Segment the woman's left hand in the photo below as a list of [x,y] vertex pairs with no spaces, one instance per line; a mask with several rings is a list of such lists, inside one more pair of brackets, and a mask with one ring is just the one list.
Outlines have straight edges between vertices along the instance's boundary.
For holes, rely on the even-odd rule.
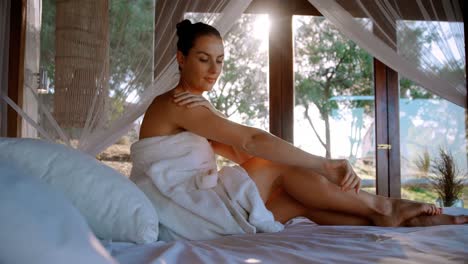
[[323,166],[324,174],[332,178],[331,180],[336,184],[341,187],[342,191],[347,191],[353,189],[358,193],[361,186],[361,180],[355,172],[348,160],[344,159],[334,159],[332,160],[327,160]]

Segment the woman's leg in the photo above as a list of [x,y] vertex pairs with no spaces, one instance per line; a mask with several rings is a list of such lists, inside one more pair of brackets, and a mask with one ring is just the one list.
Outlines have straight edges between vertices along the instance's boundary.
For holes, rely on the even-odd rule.
[[344,214],[337,212],[327,211],[315,209],[309,209],[290,196],[289,196],[281,187],[274,191],[272,197],[267,201],[266,206],[273,214],[276,220],[282,223],[285,223],[289,220],[300,215],[306,217],[318,224],[323,225],[373,225],[369,219],[348,214]]
[[468,224],[468,216],[464,215],[457,215],[459,216],[440,214],[442,215],[428,216],[423,216],[425,215],[415,217],[410,219],[406,221],[401,225],[409,227],[422,226],[446,225],[467,224]]
[[[280,186],[284,189],[286,193],[310,211],[318,210],[336,212],[346,215],[353,215],[365,219],[369,219],[374,224],[380,226],[398,226],[412,217],[424,214],[434,214],[437,210],[434,205],[420,203],[397,199],[391,199],[384,197],[370,194],[363,191],[357,194],[353,191],[344,192],[336,185],[332,183],[322,176],[314,173],[312,171],[273,163],[262,159],[254,158],[242,164],[257,185],[261,196],[268,205],[268,200],[274,189]],[[288,212],[288,208],[283,210],[279,210],[276,216],[280,219],[293,214]]]
[[[284,223],[293,218],[299,216],[304,216],[320,225],[350,225],[369,226],[374,225],[370,219],[349,214],[337,212],[314,209],[311,210],[305,207],[296,200],[290,196],[280,188],[274,191],[274,196],[267,201],[266,206],[273,214],[276,220],[282,223]],[[413,217],[401,224],[401,226],[411,227],[420,226],[449,225],[460,224],[468,224],[468,216],[461,215],[457,216],[448,215],[440,214],[442,215],[426,216],[424,215]]]

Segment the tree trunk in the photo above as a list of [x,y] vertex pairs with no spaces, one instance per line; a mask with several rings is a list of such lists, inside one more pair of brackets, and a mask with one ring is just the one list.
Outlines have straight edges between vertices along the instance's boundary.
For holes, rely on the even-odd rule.
[[326,148],[326,144],[322,139],[316,129],[309,114],[308,113],[309,108],[308,103],[309,102],[305,102],[302,104],[305,108],[304,113],[304,117],[307,119],[309,124],[313,130],[317,138],[324,148]]
[[[56,48],[55,65],[55,81],[54,114],[57,121],[62,127],[80,129],[84,128],[89,111],[92,111],[92,115],[102,117],[104,111],[106,98],[108,94],[109,64],[109,11],[108,0],[56,0],[56,35],[55,44]],[[91,123],[87,125],[94,128],[97,124]],[[98,118],[102,123],[106,120]]]
[[331,144],[330,131],[329,114],[327,110],[326,115],[324,118],[325,122],[326,136],[326,158],[330,159],[331,157]]
[[[326,136],[326,158],[330,159],[331,157],[331,146],[330,129],[330,125],[329,121],[330,111],[328,106],[325,106],[325,111],[323,111],[324,115],[323,118],[325,122]],[[328,103],[331,97],[330,84],[331,77],[329,77],[328,79],[327,77],[327,82],[324,88],[324,95]]]
[[465,140],[466,144],[465,147],[467,154],[468,152],[468,109],[465,109],[465,134],[466,142]]

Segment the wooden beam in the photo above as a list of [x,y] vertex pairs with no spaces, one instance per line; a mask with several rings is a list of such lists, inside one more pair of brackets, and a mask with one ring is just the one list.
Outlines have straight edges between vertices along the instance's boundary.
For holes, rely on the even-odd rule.
[[[394,1],[389,1],[389,3],[403,20],[423,20],[421,21],[427,20],[421,11],[417,1],[415,0],[392,0]],[[430,20],[449,21],[454,21],[463,22],[458,18],[448,17],[445,12],[443,5],[443,0],[433,0],[429,1],[420,1],[420,3],[424,8],[428,15]],[[356,1],[342,0],[336,0],[342,6],[353,16],[359,18],[366,18],[368,17]],[[366,9],[373,10],[371,13],[375,14],[379,8],[376,0],[361,0],[362,4],[368,8]],[[373,17],[378,20],[379,16],[378,16]],[[449,3],[455,5],[454,1]]]
[[[465,54],[465,85],[467,94],[465,95],[466,97],[465,120],[465,136],[466,142],[465,151],[467,151],[468,153],[468,85],[466,77],[468,72],[467,71],[466,66],[468,65],[467,56],[468,51],[467,46],[467,38],[468,32],[467,28],[468,28],[465,23],[463,23],[464,29],[464,34]],[[465,1],[460,1],[463,19],[465,22],[467,19],[468,5]]]
[[293,126],[294,120],[293,116],[294,102],[294,92],[293,49],[292,16],[291,10],[285,1],[270,1],[271,8],[270,19],[269,48],[269,63],[270,107],[270,132],[275,135],[293,143]]
[[[447,0],[432,0],[430,1],[419,1],[424,7],[431,20],[464,22],[459,19],[448,17],[446,13],[442,2]],[[405,20],[427,20],[423,15],[421,11],[417,1],[413,0],[397,0],[397,9],[401,14],[402,18]],[[450,1],[449,4],[452,4],[454,8],[458,8],[455,6],[456,2],[454,1]],[[368,1],[375,2],[375,0],[365,0]],[[461,0],[460,3],[465,1]]]
[[389,152],[387,149],[383,149],[379,147],[381,144],[386,145],[390,145],[388,134],[387,102],[386,71],[387,67],[383,63],[376,59],[374,59],[374,71],[375,93],[375,130],[376,156],[375,154],[376,162],[376,194],[384,196],[390,196],[389,187]]
[[[26,27],[26,0],[19,1],[11,1],[10,18],[10,33],[9,46],[8,79],[8,97],[21,107],[22,106],[24,75],[23,73],[24,69],[25,35]],[[21,121],[19,115],[10,107],[8,107],[7,116],[7,137],[20,137],[21,125]]]
[[[467,38],[468,32],[467,28],[466,23],[463,23],[464,29],[464,34],[465,54],[465,80],[467,81],[466,77],[468,72],[467,71],[466,66],[468,65],[467,56],[468,51],[467,46]],[[465,21],[467,21],[468,4],[464,1],[460,1],[463,19]],[[465,112],[466,117],[466,121],[464,122],[467,122],[466,126],[468,126],[468,82],[465,82],[466,89],[467,93],[466,98],[467,106]],[[468,139],[468,134],[467,137]]]
[[387,99],[387,123],[388,143],[391,147],[388,154],[388,180],[389,196],[395,198],[401,198],[401,185],[400,150],[399,107],[399,80],[398,73],[386,65],[386,77]]
[[401,179],[400,160],[399,101],[399,80],[398,73],[387,66],[378,60],[374,58],[375,101],[375,130],[376,152],[376,189],[378,195],[386,196],[396,198],[401,198]]
[[[289,0],[283,5],[282,10],[283,12],[295,15],[304,15],[321,16],[318,10],[307,0]],[[249,6],[244,13],[252,13],[271,14],[279,12],[278,7],[275,3],[275,0],[253,0]]]
[[[0,45],[2,48],[0,51],[0,92],[8,93],[8,64],[9,50],[10,20],[11,0],[7,0],[0,3]],[[0,137],[7,137],[7,118],[8,106],[0,97]]]
[[[401,180],[399,126],[399,80],[398,73],[381,62],[374,58],[375,90],[375,108],[376,154],[376,182],[377,194],[397,198],[401,198]],[[375,18],[381,27],[373,27],[373,33],[391,48],[397,50],[397,33],[395,28],[380,20],[384,19],[383,13],[381,16],[376,16]],[[388,145],[390,149],[379,148],[380,144]],[[366,4],[375,5],[375,2]]]

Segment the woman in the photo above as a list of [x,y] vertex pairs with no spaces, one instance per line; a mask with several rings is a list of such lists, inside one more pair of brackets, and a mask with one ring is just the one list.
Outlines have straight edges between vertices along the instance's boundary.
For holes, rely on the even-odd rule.
[[[276,221],[283,223],[297,216],[304,216],[319,224],[330,225],[421,226],[443,224],[460,224],[468,221],[466,216],[453,217],[441,214],[441,209],[433,205],[405,200],[389,198],[371,194],[360,190],[361,181],[347,160],[339,160],[327,159],[307,153],[265,131],[229,121],[206,100],[201,96],[205,92],[211,90],[221,72],[224,54],[223,41],[218,31],[209,25],[200,23],[192,24],[188,19],[177,24],[178,44],[177,58],[180,72],[180,82],[174,89],[156,98],[147,111],[140,132],[140,140],[173,138],[184,133],[206,139],[210,142],[212,151],[237,163],[255,184],[259,197]],[[143,175],[143,168],[140,173],[132,172],[132,178],[141,186],[142,179],[149,178]],[[159,204],[156,208],[160,214],[163,204]],[[171,231],[178,232],[177,227],[173,227]],[[134,161],[140,159],[132,154]],[[186,164],[178,163],[182,168]],[[165,188],[158,185],[159,190]],[[158,176],[151,179],[157,180]]]

